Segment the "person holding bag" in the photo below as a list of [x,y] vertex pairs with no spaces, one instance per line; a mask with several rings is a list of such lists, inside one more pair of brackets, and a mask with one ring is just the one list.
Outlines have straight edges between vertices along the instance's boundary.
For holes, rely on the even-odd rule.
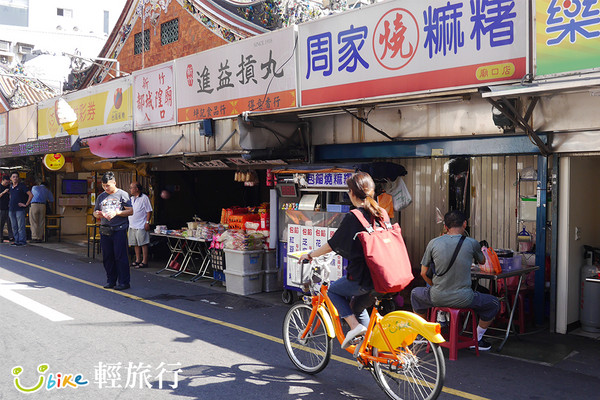
[[[472,308],[480,317],[477,330],[479,350],[489,350],[492,346],[483,339],[483,335],[499,311],[500,305],[499,300],[494,296],[473,291],[471,285],[471,266],[473,259],[479,264],[484,264],[486,260],[477,241],[465,236],[466,222],[465,216],[459,211],[454,210],[447,213],[444,217],[444,224],[448,233],[430,241],[421,262],[421,276],[431,287],[415,287],[411,293],[411,300],[413,311],[425,318],[428,308],[435,307]],[[435,271],[431,279],[428,275],[431,263],[435,264]]]
[[[348,323],[350,330],[342,344],[342,348],[347,348],[353,339],[365,333],[370,318],[366,309],[368,305],[367,299],[373,287],[373,281],[365,260],[364,252],[360,241],[355,239],[357,233],[365,231],[363,225],[353,213],[347,213],[334,235],[322,246],[301,257],[299,262],[312,259],[334,251],[348,260],[345,276],[331,283],[328,292],[330,298],[337,310],[340,317]],[[369,174],[359,171],[347,180],[348,191],[351,202],[364,216],[368,220],[373,220],[382,216],[382,211],[375,199],[375,183]],[[356,316],[352,310],[350,302],[354,298]],[[357,310],[356,304],[360,305]]]
[[101,221],[100,230],[100,241],[103,257],[103,263],[107,277],[107,282],[104,288],[109,289],[124,290],[130,288],[130,276],[127,241],[128,217],[134,214],[130,199],[129,194],[117,187],[114,172],[108,171],[102,177],[102,187],[104,191],[96,199],[93,215],[96,219]]

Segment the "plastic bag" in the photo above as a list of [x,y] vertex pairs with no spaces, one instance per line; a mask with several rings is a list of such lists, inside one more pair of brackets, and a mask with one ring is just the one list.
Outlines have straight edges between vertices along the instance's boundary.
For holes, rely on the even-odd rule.
[[402,178],[400,176],[394,181],[388,183],[385,188],[386,192],[392,196],[393,202],[393,206],[396,211],[402,210],[412,203],[412,198]]
[[384,208],[388,214],[389,218],[394,218],[394,214],[393,199],[391,195],[387,193],[381,193],[377,198],[378,203],[380,207]]
[[484,265],[480,265],[481,272],[493,274],[498,274],[502,272],[502,271],[498,256],[492,248],[483,246],[481,249],[485,257],[486,261]]

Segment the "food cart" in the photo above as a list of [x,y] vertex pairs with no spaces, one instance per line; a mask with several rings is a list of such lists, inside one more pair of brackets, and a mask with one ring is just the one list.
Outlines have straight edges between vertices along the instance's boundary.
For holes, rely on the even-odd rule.
[[[282,299],[284,303],[289,304],[294,301],[294,294],[301,291],[301,270],[296,258],[287,256],[287,254],[302,251],[310,251],[323,245],[335,232],[346,214],[350,209],[351,202],[347,193],[346,179],[352,175],[354,169],[344,168],[331,168],[314,170],[283,170],[273,171],[277,174],[278,214],[279,265],[283,270],[283,288]],[[341,256],[337,255],[332,258],[331,280],[337,279],[343,275],[345,261]]]

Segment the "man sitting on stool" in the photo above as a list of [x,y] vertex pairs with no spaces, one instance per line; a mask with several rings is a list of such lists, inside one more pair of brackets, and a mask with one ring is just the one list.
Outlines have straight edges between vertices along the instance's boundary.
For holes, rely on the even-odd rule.
[[[428,309],[433,307],[472,308],[480,317],[477,329],[479,350],[490,350],[491,345],[482,337],[498,312],[500,307],[499,300],[494,296],[480,293],[472,290],[471,281],[471,266],[473,259],[480,264],[485,264],[485,258],[477,241],[472,238],[465,238],[453,264],[448,267],[460,239],[465,233],[467,222],[465,216],[459,211],[450,211],[444,217],[444,224],[448,233],[430,241],[421,262],[421,276],[431,287],[415,287],[411,293],[411,301],[414,312],[425,318]],[[428,267],[433,262],[435,266],[435,272],[431,280],[427,275]]]

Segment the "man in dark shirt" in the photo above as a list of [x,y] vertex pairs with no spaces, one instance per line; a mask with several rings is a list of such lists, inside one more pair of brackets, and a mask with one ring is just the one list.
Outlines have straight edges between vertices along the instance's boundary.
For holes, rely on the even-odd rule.
[[130,288],[130,272],[129,267],[127,233],[129,225],[127,217],[133,214],[133,210],[128,192],[117,188],[114,173],[109,171],[102,176],[102,186],[105,191],[98,196],[93,213],[94,217],[101,220],[100,234],[101,234],[100,242],[103,255],[103,262],[107,277],[107,284],[103,287],[109,289],[124,290]]
[[32,193],[23,182],[20,181],[19,172],[13,172],[10,177],[11,183],[9,191],[10,195],[9,204],[9,218],[10,216],[15,241],[10,245],[19,246],[24,246],[27,244],[26,239],[26,211],[30,204],[33,197]]
[[8,231],[8,238],[11,242],[14,240],[12,230],[12,225],[9,216],[9,201],[10,179],[8,175],[3,175],[0,187],[0,243],[4,242],[4,227],[6,224]]

